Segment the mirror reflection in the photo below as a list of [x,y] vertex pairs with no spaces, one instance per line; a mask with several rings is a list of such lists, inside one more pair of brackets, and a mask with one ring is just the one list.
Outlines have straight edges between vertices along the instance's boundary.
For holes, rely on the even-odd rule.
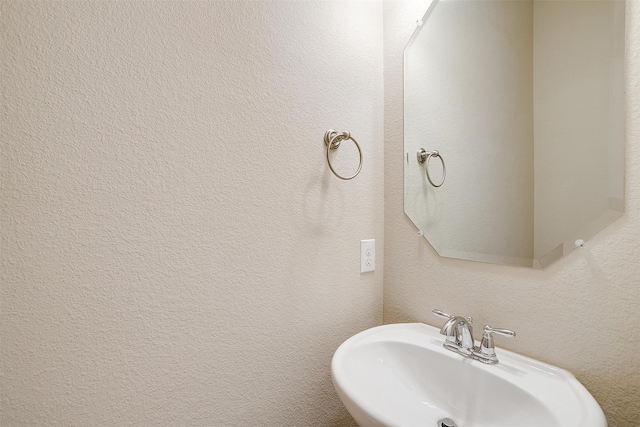
[[[544,268],[572,250],[577,239],[588,239],[621,215],[624,207],[624,1],[486,0],[434,0],[404,50],[404,122],[405,154],[404,211],[441,256],[512,265]],[[431,184],[417,154],[420,149],[441,155],[430,159],[428,172],[430,180],[439,184],[446,163],[446,178],[440,188]]]

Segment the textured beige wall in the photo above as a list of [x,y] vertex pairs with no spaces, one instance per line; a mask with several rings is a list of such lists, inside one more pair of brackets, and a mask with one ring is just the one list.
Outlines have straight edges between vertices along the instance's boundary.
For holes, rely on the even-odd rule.
[[605,411],[610,427],[630,427],[640,425],[640,323],[637,312],[640,300],[640,1],[627,1],[627,77],[626,215],[587,242],[587,249],[574,252],[543,271],[440,258],[424,239],[416,237],[416,229],[403,212],[402,51],[414,28],[416,19],[425,12],[429,0],[410,1],[385,1],[384,15],[385,89],[385,256],[384,323],[418,321],[439,326],[439,319],[429,313],[435,307],[461,315],[473,315],[478,326],[489,322],[492,326],[512,328],[519,334],[514,340],[501,339],[498,345],[570,370],[593,394]]
[[[263,426],[345,425],[352,422],[333,391],[329,375],[331,354],[343,340],[358,331],[382,323],[383,160],[382,2],[257,2],[5,2],[0,2],[2,49],[2,401],[1,426],[122,426],[126,425]],[[327,128],[351,131],[363,147],[365,163],[360,177],[343,183],[330,173],[324,159],[322,137]],[[376,273],[359,275],[359,239],[376,238],[379,249]],[[337,161],[345,170],[355,161],[346,144]]]

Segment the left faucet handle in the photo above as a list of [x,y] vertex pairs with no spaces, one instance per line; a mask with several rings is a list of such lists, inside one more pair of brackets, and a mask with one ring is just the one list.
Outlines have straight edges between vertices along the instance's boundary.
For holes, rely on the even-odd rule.
[[447,319],[450,319],[455,316],[452,316],[438,309],[434,309],[433,308],[432,313],[436,315]]

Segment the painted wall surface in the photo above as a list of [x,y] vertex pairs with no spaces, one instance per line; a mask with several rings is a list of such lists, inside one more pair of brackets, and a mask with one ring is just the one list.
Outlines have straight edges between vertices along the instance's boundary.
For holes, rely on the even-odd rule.
[[[0,3],[2,48],[2,407],[0,423],[4,426],[118,426],[129,425],[258,426],[352,425],[330,381],[330,359],[339,344],[354,333],[382,322],[383,162],[382,2],[378,1],[114,2],[4,1]],[[323,134],[328,128],[351,131],[363,148],[364,166],[358,178],[344,183],[331,174],[324,158]],[[377,272],[359,274],[359,239],[377,238]],[[336,153],[336,166],[346,173],[357,164],[348,143]]]
[[514,340],[498,339],[497,345],[570,370],[596,398],[605,412],[610,427],[631,427],[640,424],[640,322],[636,313],[640,302],[640,120],[640,1],[627,1],[626,36],[626,211],[624,216],[588,241],[586,249],[574,252],[542,271],[464,261],[439,257],[424,238],[416,236],[416,228],[403,211],[403,96],[402,92],[403,50],[415,27],[416,20],[423,15],[429,0],[401,1],[384,1],[385,109],[385,262],[384,323],[415,321],[441,326],[440,319],[430,313],[432,307],[474,318],[476,324],[514,329],[518,335]]

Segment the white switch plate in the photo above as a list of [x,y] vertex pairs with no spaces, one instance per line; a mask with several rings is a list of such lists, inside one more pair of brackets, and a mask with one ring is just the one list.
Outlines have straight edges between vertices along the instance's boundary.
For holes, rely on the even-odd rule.
[[361,273],[370,272],[375,270],[375,239],[369,239],[365,240],[361,240]]

